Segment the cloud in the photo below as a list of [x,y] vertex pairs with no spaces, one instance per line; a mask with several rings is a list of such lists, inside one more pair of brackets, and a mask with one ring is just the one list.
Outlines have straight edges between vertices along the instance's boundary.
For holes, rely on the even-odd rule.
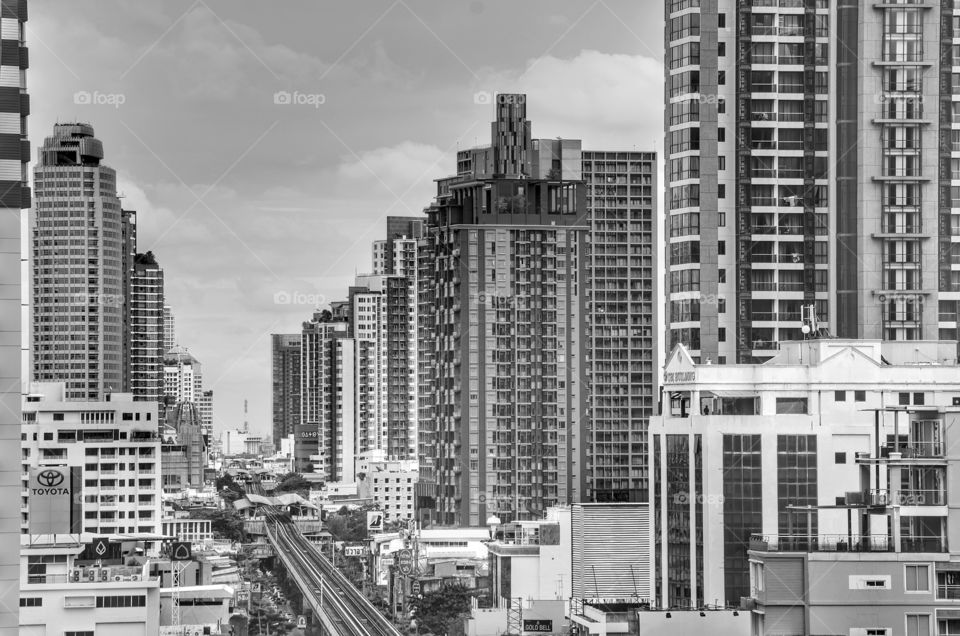
[[382,147],[346,157],[336,171],[336,176],[348,182],[350,187],[359,182],[367,182],[376,187],[383,187],[396,197],[416,192],[421,206],[426,203],[433,192],[432,180],[438,176],[446,174],[453,165],[455,154],[445,152],[436,146],[409,141],[405,141],[392,146]]

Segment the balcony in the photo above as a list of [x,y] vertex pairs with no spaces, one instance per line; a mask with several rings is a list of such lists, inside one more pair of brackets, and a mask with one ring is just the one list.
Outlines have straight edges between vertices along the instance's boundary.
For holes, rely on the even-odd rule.
[[[754,534],[750,536],[749,550],[768,552],[851,552],[855,553],[878,552],[894,552],[894,545],[889,535],[821,535],[812,537],[805,535],[772,535]],[[913,553],[928,552],[946,552],[946,543],[941,537],[923,536],[901,536],[901,552]]]

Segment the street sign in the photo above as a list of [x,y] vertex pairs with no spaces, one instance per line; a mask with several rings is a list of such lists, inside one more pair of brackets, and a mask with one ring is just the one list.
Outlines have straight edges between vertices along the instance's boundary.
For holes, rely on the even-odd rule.
[[367,511],[367,526],[368,532],[382,532],[384,519],[383,518],[383,513],[378,511]]
[[523,632],[548,633],[553,631],[552,625],[553,621],[544,619],[523,619]]
[[303,629],[307,628],[307,623],[306,616],[302,615],[300,615],[297,619],[297,627]]
[[413,569],[413,552],[409,549],[402,549],[397,552],[397,558],[396,560],[398,569],[402,575],[409,575]]
[[419,595],[421,592],[421,586],[420,581],[414,580],[411,584],[411,595]]
[[172,544],[171,555],[171,561],[188,561],[192,560],[192,544],[189,542],[175,542]]
[[362,557],[365,552],[364,546],[346,546],[344,549],[344,555],[348,557]]

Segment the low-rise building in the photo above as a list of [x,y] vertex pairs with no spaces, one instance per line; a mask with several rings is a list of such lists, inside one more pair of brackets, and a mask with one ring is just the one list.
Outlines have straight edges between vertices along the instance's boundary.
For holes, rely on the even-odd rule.
[[405,520],[414,519],[415,511],[416,488],[419,474],[416,460],[390,460],[377,453],[369,453],[367,457],[358,458],[356,471],[358,496],[362,499],[371,499],[378,504],[386,520]]
[[181,516],[166,517],[162,519],[162,534],[176,538],[181,541],[187,541],[196,544],[205,544],[213,539],[213,535],[211,527],[211,521],[208,519],[201,519],[191,518],[185,514]]
[[93,560],[88,548],[85,544],[52,543],[45,545],[24,546],[21,551],[20,568],[20,635],[43,636],[50,634],[95,634],[99,636],[148,636],[160,632],[160,580],[149,576],[146,565],[127,566],[114,559]]
[[21,532],[30,534],[29,470],[47,467],[68,468],[81,471],[82,487],[80,528],[87,536],[119,534],[159,534],[161,530],[161,504],[160,489],[161,467],[156,402],[135,401],[130,393],[113,393],[104,401],[66,401],[64,383],[35,383],[23,402],[22,453]]
[[[943,437],[935,417],[911,419],[909,426],[889,408],[914,409],[945,408],[960,400],[960,373],[955,342],[813,339],[782,344],[776,356],[762,364],[715,365],[695,363],[682,345],[675,348],[664,369],[663,414],[650,420],[652,520],[655,552],[651,606],[665,610],[719,606],[737,608],[751,592],[748,550],[753,535],[776,537],[805,534],[834,537],[837,544],[849,534],[851,506],[866,497],[861,456],[895,446],[895,440],[915,439],[921,454]],[[903,535],[923,536],[940,513],[938,484],[946,483],[938,472],[928,467],[905,474],[905,492],[929,497]],[[887,532],[878,526],[865,533]],[[887,473],[879,466],[880,480]]]

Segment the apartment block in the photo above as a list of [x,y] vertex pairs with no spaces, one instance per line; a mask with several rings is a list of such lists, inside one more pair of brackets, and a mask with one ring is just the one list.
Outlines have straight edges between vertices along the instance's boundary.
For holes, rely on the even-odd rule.
[[174,405],[183,402],[199,403],[203,392],[202,365],[185,347],[175,347],[165,353],[163,362],[164,368],[164,394]]
[[493,512],[506,521],[539,518],[547,507],[583,497],[585,385],[587,276],[586,237],[588,228],[585,187],[579,143],[562,142],[560,156],[547,159],[531,136],[524,95],[497,95],[490,146],[457,152],[457,175],[437,180],[437,198],[427,210],[428,222],[419,250],[420,356],[420,465],[425,480],[435,483],[435,520],[443,524],[480,525]]
[[273,439],[277,449],[280,449],[281,440],[295,432],[296,427],[300,424],[302,367],[301,362],[301,334],[272,334],[272,389]]
[[[835,543],[850,535],[850,523],[866,491],[887,488],[863,483],[864,459],[899,443],[941,440],[940,428],[932,424],[908,424],[902,411],[946,408],[960,400],[956,342],[812,339],[782,344],[777,356],[763,364],[723,365],[697,363],[683,345],[676,346],[664,369],[663,415],[651,418],[653,531],[655,536],[653,607],[694,609],[717,604],[738,609],[742,598],[751,597],[748,547],[756,536],[831,536]],[[938,516],[943,496],[932,492],[946,482],[933,471],[919,471],[903,477],[903,491],[926,497],[902,536],[942,536]],[[885,533],[886,519],[869,519],[869,530],[855,531],[853,535]],[[887,474],[877,465],[880,480]]]
[[152,252],[134,256],[128,304],[128,321],[127,336],[129,340],[129,381],[130,391],[138,400],[161,401],[164,391],[164,326],[163,321],[164,281],[163,272]]
[[160,438],[158,434],[157,403],[134,401],[132,394],[112,393],[108,401],[70,401],[66,396],[68,391],[63,383],[37,383],[32,386],[23,403],[22,454],[21,532],[28,535],[30,505],[27,486],[30,468],[50,466],[82,468],[83,489],[82,498],[83,533],[93,535],[160,533],[161,493]]

